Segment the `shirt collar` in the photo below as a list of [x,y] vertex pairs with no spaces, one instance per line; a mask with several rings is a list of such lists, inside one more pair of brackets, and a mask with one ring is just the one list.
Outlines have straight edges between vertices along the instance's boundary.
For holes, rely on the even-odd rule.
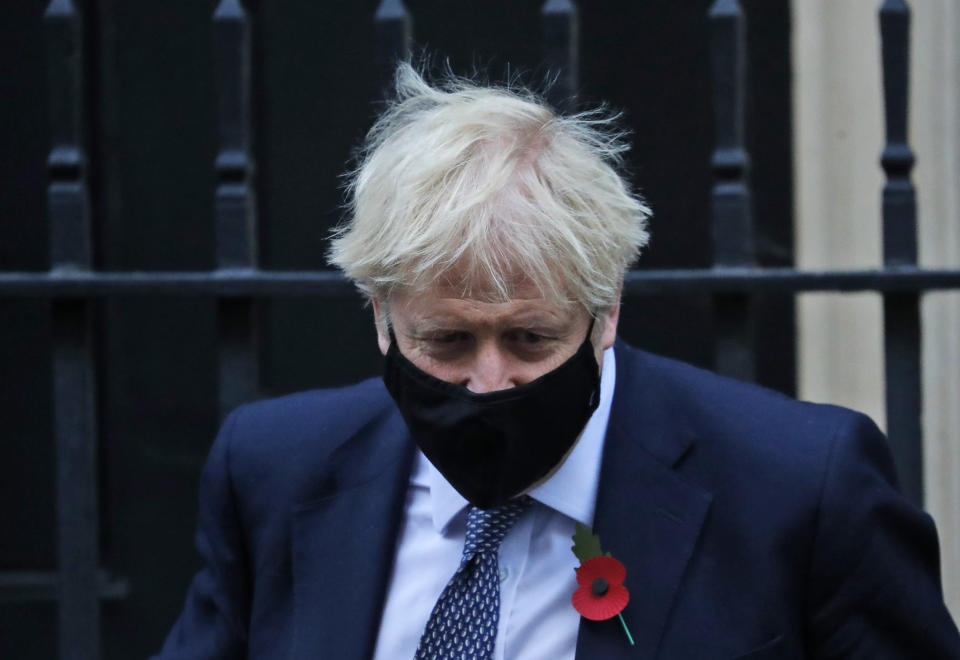
[[[600,402],[585,426],[568,457],[550,478],[529,492],[533,499],[587,526],[592,526],[601,464],[603,446],[609,419],[615,381],[615,360],[613,348],[604,350],[600,389]],[[443,533],[449,523],[457,514],[468,506],[468,502],[460,495],[428,460],[421,451],[418,450],[410,484],[429,488],[434,529],[439,533]]]

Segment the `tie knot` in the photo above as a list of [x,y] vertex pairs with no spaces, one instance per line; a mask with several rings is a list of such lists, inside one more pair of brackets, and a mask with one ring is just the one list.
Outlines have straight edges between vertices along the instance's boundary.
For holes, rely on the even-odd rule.
[[528,496],[523,496],[504,505],[490,509],[483,509],[476,507],[471,507],[468,512],[463,561],[469,560],[476,554],[497,551],[502,540],[523,511],[532,502]]

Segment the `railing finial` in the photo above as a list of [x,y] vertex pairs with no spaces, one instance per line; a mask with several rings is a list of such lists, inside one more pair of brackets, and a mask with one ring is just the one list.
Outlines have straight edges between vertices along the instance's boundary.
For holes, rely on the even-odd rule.
[[376,54],[377,66],[382,86],[386,87],[392,79],[397,63],[409,57],[411,51],[413,35],[413,20],[402,0],[382,0],[375,11],[374,18],[376,37]]
[[713,75],[713,105],[715,132],[715,148],[712,161],[715,182],[712,190],[714,265],[731,266],[751,266],[755,259],[748,172],[749,160],[744,144],[745,52],[745,18],[737,0],[716,0],[710,8]]
[[[882,191],[883,246],[884,266],[898,268],[916,267],[918,252],[915,189],[910,177],[915,158],[908,142],[909,50],[910,9],[903,0],[884,0],[879,11],[885,120],[885,145],[880,160],[887,179]],[[886,292],[883,297],[887,431],[902,490],[916,505],[923,505],[923,463],[921,415],[921,327],[919,297],[915,292]]]
[[[252,32],[249,11],[236,0],[221,0],[214,14],[216,80],[218,92],[219,149],[215,163],[218,180],[215,195],[217,266],[220,272],[238,270],[254,271],[258,263],[258,233],[255,195],[253,186],[254,168],[251,133],[253,68],[252,61]],[[250,298],[222,299],[218,300],[219,364],[219,404],[222,417],[239,404],[255,399],[259,393],[259,370],[256,302]]]
[[563,112],[572,112],[576,110],[576,97],[579,86],[579,24],[577,6],[570,0],[546,0],[541,10],[541,19],[543,35],[543,58],[549,74],[557,77],[547,93],[547,99],[552,106]]

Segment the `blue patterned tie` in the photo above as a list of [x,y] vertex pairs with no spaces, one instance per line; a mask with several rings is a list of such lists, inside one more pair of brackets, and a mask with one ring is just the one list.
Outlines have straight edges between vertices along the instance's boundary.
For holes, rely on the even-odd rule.
[[492,658],[499,618],[499,585],[498,552],[500,544],[507,532],[530,502],[529,497],[524,497],[494,509],[469,508],[465,544],[460,566],[443,591],[434,608],[418,645],[414,660],[488,660]]

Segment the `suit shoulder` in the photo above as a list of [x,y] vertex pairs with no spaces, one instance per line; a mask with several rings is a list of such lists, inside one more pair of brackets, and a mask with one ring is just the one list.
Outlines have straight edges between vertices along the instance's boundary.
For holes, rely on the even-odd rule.
[[[675,400],[674,405],[680,405],[715,423],[711,427],[715,429],[730,427],[731,432],[771,426],[781,433],[796,433],[816,432],[820,434],[839,425],[853,424],[870,419],[861,413],[836,405],[800,401],[775,390],[723,376],[683,362],[645,352],[625,345],[625,357],[650,380],[655,381],[665,397]],[[789,418],[793,423],[789,428],[782,425]]]
[[366,410],[377,411],[392,404],[381,378],[371,378],[360,382],[342,387],[310,390],[257,401],[241,405],[233,414],[242,417],[244,423],[249,424],[259,420],[290,425],[305,421],[315,424],[317,415],[324,415],[331,419],[339,417],[353,417],[358,410]]
[[739,470],[758,470],[784,478],[818,481],[839,444],[861,437],[883,440],[883,436],[867,416],[839,406],[799,401],[776,391],[723,376],[671,359],[658,356],[623,345],[617,363],[618,375],[622,362],[626,371],[639,375],[633,379],[637,386],[629,388],[645,399],[655,401],[650,407],[659,411],[666,423],[680,427],[680,432],[696,439],[697,452],[715,466],[728,465]]
[[380,378],[373,378],[345,387],[305,391],[244,404],[232,412],[224,423],[223,429],[230,429],[231,453],[254,460],[281,455],[297,455],[305,444],[311,445],[312,453],[328,453],[367,424],[394,411],[393,403]]

